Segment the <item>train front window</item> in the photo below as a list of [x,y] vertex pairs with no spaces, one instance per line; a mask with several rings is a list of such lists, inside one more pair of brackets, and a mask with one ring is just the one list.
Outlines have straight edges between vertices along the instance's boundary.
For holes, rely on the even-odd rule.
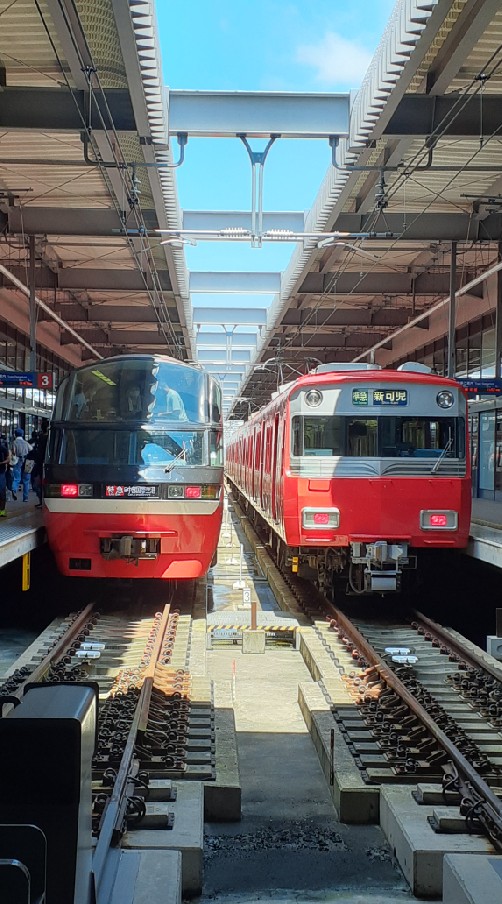
[[465,455],[465,422],[463,418],[445,417],[392,417],[380,417],[380,456],[385,457],[416,457],[420,458],[437,457],[443,453],[447,457],[464,459]]
[[125,359],[98,363],[75,372],[69,379],[68,386],[58,401],[56,409],[57,420],[111,423],[127,421],[146,423],[151,421],[206,423],[208,419],[206,379],[203,372],[189,366],[154,358]]
[[202,465],[207,463],[207,453],[205,447],[203,431],[186,430],[166,431],[95,429],[69,429],[53,428],[51,432],[49,457],[53,464],[72,465],[134,466],[141,470],[159,466],[167,466],[174,461],[180,465]]
[[375,417],[328,416],[324,417],[294,416],[292,423],[292,455],[299,456],[398,457],[435,458],[442,454],[451,458],[465,458],[465,423],[462,418],[444,417],[420,417],[416,418],[391,416]]
[[343,431],[343,425],[344,419],[340,417],[305,417],[295,416],[293,420],[293,455],[318,456],[336,456],[344,454]]

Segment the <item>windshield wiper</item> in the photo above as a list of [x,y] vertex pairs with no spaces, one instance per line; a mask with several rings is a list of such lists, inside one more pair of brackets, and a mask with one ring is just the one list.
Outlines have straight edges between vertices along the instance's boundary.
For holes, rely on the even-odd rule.
[[183,460],[186,464],[186,451],[183,447],[180,452],[175,457],[165,468],[165,473],[169,473],[174,467],[179,460]]
[[453,438],[451,437],[448,442],[444,448],[441,452],[437,460],[433,466],[430,473],[432,474],[437,472],[441,464],[447,453],[451,450],[453,443]]

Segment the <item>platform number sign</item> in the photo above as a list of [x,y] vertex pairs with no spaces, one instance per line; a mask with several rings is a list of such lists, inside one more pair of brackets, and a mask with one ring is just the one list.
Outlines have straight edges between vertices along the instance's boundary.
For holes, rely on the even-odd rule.
[[37,380],[37,388],[44,390],[52,390],[54,385],[53,373],[49,372],[43,372],[34,374]]
[[54,387],[54,374],[51,372],[32,372],[0,371],[0,387],[47,390],[51,391]]
[[244,605],[248,605],[251,604],[251,589],[249,588],[244,588],[242,591],[243,603]]

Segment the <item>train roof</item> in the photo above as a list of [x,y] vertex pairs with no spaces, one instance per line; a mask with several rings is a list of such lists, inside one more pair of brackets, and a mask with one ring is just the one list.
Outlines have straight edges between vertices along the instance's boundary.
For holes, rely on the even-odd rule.
[[127,353],[129,354],[117,355],[108,357],[84,364],[72,371],[80,371],[92,369],[96,370],[101,366],[111,363],[142,360],[153,360],[183,367],[188,367],[206,373],[210,376],[213,376],[198,363],[191,361],[182,361],[171,356],[155,353],[156,354],[142,353]]

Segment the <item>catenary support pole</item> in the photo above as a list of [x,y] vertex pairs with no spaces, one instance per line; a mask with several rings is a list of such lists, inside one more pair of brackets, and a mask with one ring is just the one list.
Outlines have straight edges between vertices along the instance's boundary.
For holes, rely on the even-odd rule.
[[454,379],[455,373],[456,358],[455,339],[456,305],[456,265],[457,243],[452,241],[451,247],[450,282],[449,311],[448,340],[448,347],[447,376]]
[[35,235],[29,235],[29,314],[30,340],[30,356],[29,367],[32,372],[36,371],[36,335],[37,313],[35,282]]

